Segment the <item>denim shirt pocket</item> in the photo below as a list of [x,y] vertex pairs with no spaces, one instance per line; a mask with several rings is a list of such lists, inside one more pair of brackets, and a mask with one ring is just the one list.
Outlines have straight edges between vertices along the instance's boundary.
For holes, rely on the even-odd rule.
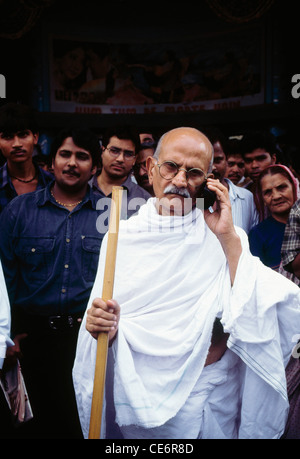
[[82,272],[84,279],[88,282],[93,282],[97,273],[98,263],[101,245],[103,237],[88,236],[84,235],[86,236],[82,236]]
[[54,255],[55,237],[20,237],[17,242],[15,251],[18,258],[18,262],[22,273],[23,278],[26,283],[30,283],[36,286],[41,284],[50,277],[53,271],[55,258]]

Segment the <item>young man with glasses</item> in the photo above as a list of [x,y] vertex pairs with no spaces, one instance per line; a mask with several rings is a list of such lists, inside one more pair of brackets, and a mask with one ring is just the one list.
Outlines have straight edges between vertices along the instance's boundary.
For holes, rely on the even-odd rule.
[[[74,384],[84,437],[88,435],[97,343],[98,332],[108,332],[109,343],[106,403],[106,422],[103,435],[107,438],[144,439],[189,439],[278,438],[284,430],[288,406],[284,368],[293,349],[292,335],[300,332],[300,290],[296,285],[263,265],[258,258],[250,255],[247,234],[233,224],[228,189],[211,175],[213,148],[206,136],[195,128],[182,127],[171,130],[163,135],[158,144],[155,155],[147,160],[148,174],[155,193],[133,218],[120,222],[113,300],[101,300],[101,287],[105,265],[107,234],[103,239],[97,275],[80,331],[73,373]],[[216,194],[218,206],[214,212],[211,208],[203,210],[197,201],[205,186]],[[185,199],[190,199],[191,206],[185,206]]]
[[122,186],[124,189],[124,197],[122,203],[122,214],[121,218],[126,219],[138,211],[139,207],[145,203],[151,196],[146,190],[132,181],[132,172],[136,159],[136,155],[140,145],[139,137],[135,130],[129,127],[116,127],[105,132],[102,141],[102,166],[89,182],[92,187],[94,192],[102,197],[108,198],[107,205],[109,206],[113,186]]

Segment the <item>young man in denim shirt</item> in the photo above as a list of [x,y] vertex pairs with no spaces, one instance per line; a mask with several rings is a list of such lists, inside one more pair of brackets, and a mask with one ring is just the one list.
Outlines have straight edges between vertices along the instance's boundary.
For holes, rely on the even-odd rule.
[[7,205],[1,215],[0,253],[12,310],[12,335],[15,345],[10,351],[10,358],[19,357],[32,408],[34,418],[16,431],[16,437],[47,438],[81,438],[81,432],[77,417],[71,375],[78,331],[81,319],[86,307],[95,276],[100,248],[103,236],[96,228],[97,219],[100,213],[96,207],[99,197],[94,194],[87,183],[96,170],[100,155],[100,148],[97,136],[87,130],[64,130],[54,141],[52,147],[54,179],[46,188],[19,196]]
[[15,197],[21,194],[34,191],[45,187],[53,178],[52,174],[35,165],[32,158],[35,146],[37,145],[39,136],[35,110],[28,106],[14,103],[8,103],[0,108],[0,149],[5,161],[4,165],[0,169],[0,212]]

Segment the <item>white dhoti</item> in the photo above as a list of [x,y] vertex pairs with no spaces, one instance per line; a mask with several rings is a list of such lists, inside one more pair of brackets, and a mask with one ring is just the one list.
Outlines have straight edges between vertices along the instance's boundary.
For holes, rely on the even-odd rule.
[[[237,227],[243,247],[233,287],[231,287],[229,271],[220,243],[205,223],[202,212],[197,209],[184,217],[162,217],[157,214],[154,204],[154,199],[150,199],[140,210],[138,215],[120,223],[120,228],[113,296],[121,306],[121,316],[117,338],[109,352],[113,365],[113,396],[115,421],[126,438],[276,438],[283,432],[288,409],[284,370],[293,346],[292,337],[300,330],[300,289],[282,276],[263,266],[261,262],[249,253],[247,235]],[[78,408],[84,435],[88,435],[96,351],[96,342],[86,330],[84,318],[79,334],[77,352],[73,372]],[[228,344],[229,349],[220,361],[204,368],[210,344],[214,319],[220,316],[226,333],[230,333]],[[102,246],[97,275],[88,308],[95,297],[101,297],[107,240],[105,236]]]

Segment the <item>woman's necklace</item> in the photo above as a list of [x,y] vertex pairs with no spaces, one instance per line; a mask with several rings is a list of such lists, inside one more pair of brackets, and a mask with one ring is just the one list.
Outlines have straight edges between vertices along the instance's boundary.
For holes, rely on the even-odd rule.
[[31,182],[37,178],[37,172],[36,172],[33,178],[29,179],[30,180],[25,180],[17,177],[10,174],[10,177],[15,179],[19,181],[20,182],[25,183],[29,183]]
[[53,193],[53,191],[51,191],[51,194],[54,199],[56,202],[57,203],[65,207],[71,207],[76,206],[82,202],[82,200],[79,201],[71,204],[67,204],[59,201],[56,199]]

